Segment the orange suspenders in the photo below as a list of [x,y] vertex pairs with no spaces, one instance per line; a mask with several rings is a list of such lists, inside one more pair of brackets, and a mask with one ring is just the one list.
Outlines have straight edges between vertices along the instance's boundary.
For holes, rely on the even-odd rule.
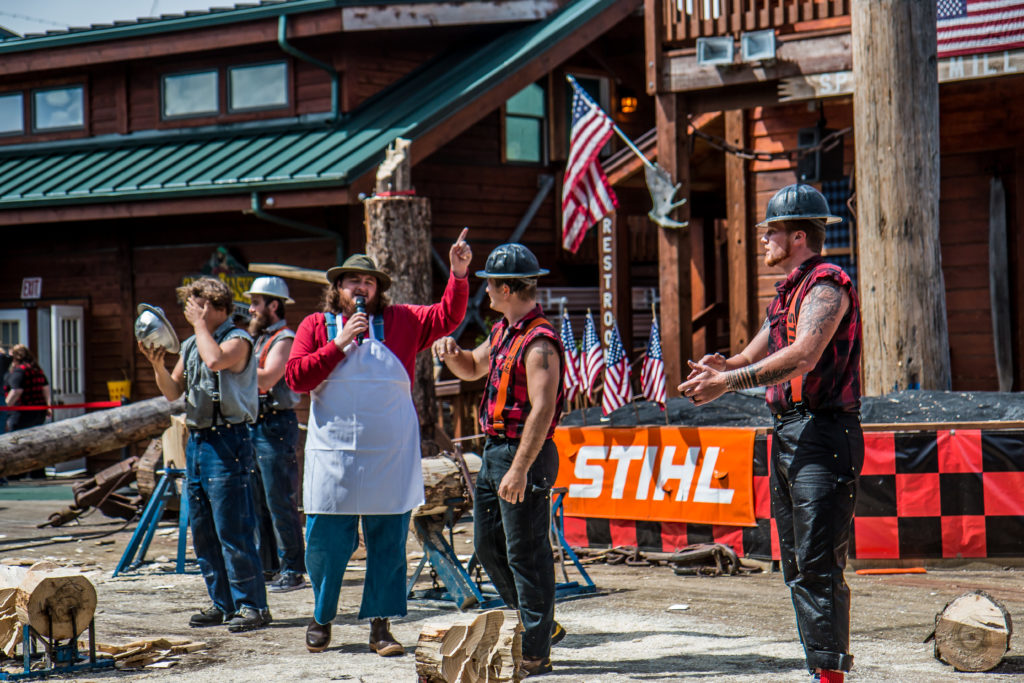
[[491,423],[493,428],[499,431],[504,431],[503,413],[507,401],[508,387],[512,370],[518,356],[523,343],[531,331],[540,325],[549,322],[543,317],[538,317],[531,321],[519,337],[515,339],[501,366],[497,397],[494,406],[491,417]]
[[[794,290],[792,298],[788,306],[786,318],[786,323],[787,345],[792,345],[795,341],[796,335],[798,311],[796,305],[798,300],[802,301],[802,297],[798,296],[802,290],[806,290],[806,283],[808,278],[813,270],[807,272],[804,277]],[[800,375],[790,380],[792,399],[794,404],[802,402],[802,387],[804,376]],[[804,291],[802,296],[806,296],[806,291]]]
[[[258,363],[258,368],[262,369],[265,365],[265,362],[268,356],[274,340],[276,336],[287,329],[286,327],[280,328],[270,337],[261,354]],[[267,391],[259,391],[258,393],[262,395],[267,394]]]

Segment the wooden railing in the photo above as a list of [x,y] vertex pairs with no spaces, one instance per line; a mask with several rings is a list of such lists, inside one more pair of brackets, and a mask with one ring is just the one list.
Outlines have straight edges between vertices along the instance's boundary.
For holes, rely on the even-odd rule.
[[738,37],[740,32],[787,28],[800,31],[798,24],[819,24],[808,28],[828,28],[829,20],[849,17],[851,0],[660,0],[663,11],[663,20],[665,31],[664,42],[677,45],[690,43],[698,37],[733,35]]

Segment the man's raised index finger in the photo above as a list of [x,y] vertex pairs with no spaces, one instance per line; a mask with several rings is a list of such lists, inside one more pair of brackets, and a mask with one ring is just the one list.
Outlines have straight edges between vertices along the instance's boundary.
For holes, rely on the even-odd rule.
[[462,242],[464,242],[466,237],[468,234],[469,229],[468,227],[464,227],[460,235],[456,241],[457,243]]

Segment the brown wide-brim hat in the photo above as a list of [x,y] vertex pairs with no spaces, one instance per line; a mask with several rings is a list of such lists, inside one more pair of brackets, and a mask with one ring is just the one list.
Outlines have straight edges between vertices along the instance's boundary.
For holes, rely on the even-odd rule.
[[377,279],[379,292],[385,292],[391,285],[391,278],[385,273],[377,268],[376,264],[372,258],[364,254],[353,254],[346,259],[341,266],[332,267],[327,271],[326,278],[333,285],[345,272],[352,272],[372,275]]

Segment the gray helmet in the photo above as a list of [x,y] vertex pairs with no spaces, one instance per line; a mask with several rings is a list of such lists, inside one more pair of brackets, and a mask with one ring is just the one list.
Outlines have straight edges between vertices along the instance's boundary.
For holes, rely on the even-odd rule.
[[797,183],[783,188],[776,193],[770,200],[767,207],[765,220],[756,226],[762,227],[778,221],[818,219],[830,224],[841,222],[843,218],[831,214],[827,201],[822,193],[810,185]]
[[549,270],[540,268],[536,256],[524,245],[517,243],[506,243],[495,248],[489,255],[485,265],[485,269],[476,273],[477,277],[506,279],[515,278],[530,278],[548,274]]

